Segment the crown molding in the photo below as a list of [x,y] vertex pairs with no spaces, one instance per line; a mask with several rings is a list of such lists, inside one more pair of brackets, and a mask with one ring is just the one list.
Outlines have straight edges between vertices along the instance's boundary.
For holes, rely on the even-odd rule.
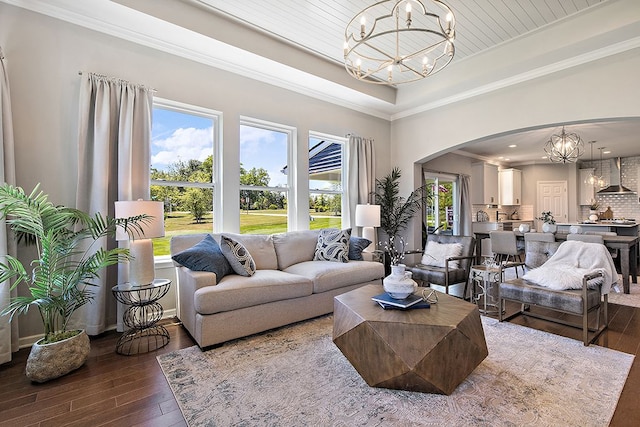
[[515,85],[628,51],[640,47],[640,36],[606,46],[553,63],[448,96],[411,108],[385,101],[341,84],[302,71],[236,47],[111,1],[89,0],[0,0],[5,3],[64,21],[141,45],[207,65],[353,110],[388,121],[394,121],[483,95]]

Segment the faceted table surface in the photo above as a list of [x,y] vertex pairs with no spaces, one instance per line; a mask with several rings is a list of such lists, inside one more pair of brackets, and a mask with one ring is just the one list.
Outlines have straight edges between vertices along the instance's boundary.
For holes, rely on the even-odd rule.
[[488,355],[484,333],[477,306],[446,294],[438,293],[439,302],[426,309],[384,310],[370,298],[385,291],[378,285],[368,285],[335,297],[334,310],[333,341],[369,386],[449,395]]

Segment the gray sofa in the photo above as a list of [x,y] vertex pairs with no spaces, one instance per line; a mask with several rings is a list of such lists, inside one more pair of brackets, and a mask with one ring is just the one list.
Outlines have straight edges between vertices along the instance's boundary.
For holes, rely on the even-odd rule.
[[[217,282],[215,273],[204,271],[193,271],[174,261],[177,270],[179,319],[201,348],[333,312],[333,297],[370,283],[380,284],[385,271],[383,264],[371,261],[350,261],[346,263],[329,261],[313,261],[319,230],[309,230],[270,235],[247,235],[224,233],[243,244],[255,261],[256,271],[253,276],[247,277],[234,274],[227,275]],[[198,244],[207,234],[173,236],[171,240],[170,248],[172,256]],[[219,243],[220,235],[213,234],[214,239]]]

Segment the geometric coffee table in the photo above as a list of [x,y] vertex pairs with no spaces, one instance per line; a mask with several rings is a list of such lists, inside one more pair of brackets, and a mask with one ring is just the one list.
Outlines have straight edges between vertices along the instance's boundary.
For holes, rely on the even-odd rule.
[[384,292],[381,285],[368,285],[334,297],[334,312],[333,341],[369,386],[449,395],[488,355],[487,347],[477,305],[438,292],[438,302],[427,309],[383,310],[371,297]]

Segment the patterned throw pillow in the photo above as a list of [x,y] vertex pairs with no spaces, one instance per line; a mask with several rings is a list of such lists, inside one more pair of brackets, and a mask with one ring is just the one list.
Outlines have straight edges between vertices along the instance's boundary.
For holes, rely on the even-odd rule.
[[254,260],[251,255],[242,243],[238,242],[227,236],[221,234],[221,246],[222,252],[236,274],[247,277],[254,275],[256,270],[256,266]]
[[322,260],[340,262],[348,262],[349,244],[351,229],[342,230],[334,229],[323,229],[319,233],[314,256],[314,260]]
[[193,271],[206,271],[216,273],[216,284],[226,275],[231,274],[233,271],[231,266],[222,252],[221,248],[211,235],[207,235],[204,239],[192,247],[187,249],[172,256],[173,260]]
[[371,243],[371,241],[365,238],[354,236],[352,236],[349,241],[348,260],[357,260],[362,261],[363,259],[362,253],[364,249],[366,249]]

